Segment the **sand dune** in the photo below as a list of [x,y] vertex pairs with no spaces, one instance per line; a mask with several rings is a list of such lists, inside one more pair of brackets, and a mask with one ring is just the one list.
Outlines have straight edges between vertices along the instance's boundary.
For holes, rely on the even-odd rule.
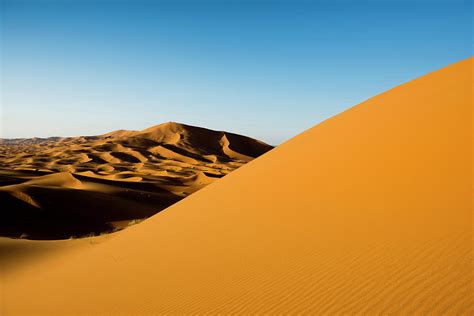
[[220,180],[138,225],[134,226],[95,246],[76,248],[64,254],[58,253],[3,276],[2,315],[34,314],[39,315],[224,314],[385,315],[472,315],[474,311],[472,192],[472,71],[474,62],[471,58],[392,89],[314,127]]
[[[110,232],[122,227],[124,223],[146,218],[165,208],[218,179],[272,148],[264,143],[247,137],[175,123],[166,123],[141,131],[116,131],[99,136],[64,138],[4,140],[0,143],[0,196],[3,210],[0,214],[0,236],[17,237],[36,239],[64,239]],[[233,142],[222,144],[218,141],[230,134]],[[230,146],[234,146],[236,150],[229,150]]]

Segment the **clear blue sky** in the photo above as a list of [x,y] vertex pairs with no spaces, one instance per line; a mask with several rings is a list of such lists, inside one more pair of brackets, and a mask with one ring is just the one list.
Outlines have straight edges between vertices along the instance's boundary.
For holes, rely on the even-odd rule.
[[196,0],[192,1],[34,0],[1,0],[1,137],[66,136],[99,134],[117,129],[142,129],[162,122],[173,121],[244,134],[277,144],[339,112],[389,88],[472,55],[472,1],[451,0],[371,1],[346,1]]

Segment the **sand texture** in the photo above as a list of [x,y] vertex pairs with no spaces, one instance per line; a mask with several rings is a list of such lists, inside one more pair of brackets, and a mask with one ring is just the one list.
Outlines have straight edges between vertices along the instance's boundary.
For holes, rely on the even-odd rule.
[[31,265],[3,274],[1,315],[123,315],[196,314],[415,315],[474,315],[473,279],[472,94],[473,59],[468,59],[404,84],[366,101],[310,129],[216,182],[141,223],[133,226],[92,247],[74,247],[68,252],[58,252],[39,261],[31,254]]
[[171,122],[149,128],[143,131],[117,131],[98,136],[61,138],[0,140],[0,199],[2,206],[0,217],[0,236],[36,239],[64,239],[99,234],[116,230],[153,215],[176,202],[238,168],[247,162],[271,149],[271,146],[250,138],[225,132],[220,132]]

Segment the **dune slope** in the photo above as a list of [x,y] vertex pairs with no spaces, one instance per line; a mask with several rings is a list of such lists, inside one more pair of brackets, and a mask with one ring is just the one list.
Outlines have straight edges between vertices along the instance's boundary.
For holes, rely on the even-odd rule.
[[473,299],[472,204],[472,78],[473,58],[455,64],[390,90],[322,123],[298,136],[212,185],[94,248],[55,256],[3,277],[2,315],[37,314],[231,314],[358,314],[362,315],[401,314],[472,315],[474,311]]

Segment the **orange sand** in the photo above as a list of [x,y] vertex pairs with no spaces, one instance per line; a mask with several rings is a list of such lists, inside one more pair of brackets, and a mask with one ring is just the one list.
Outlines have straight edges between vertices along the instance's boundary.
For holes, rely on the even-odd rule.
[[314,127],[211,185],[140,224],[132,227],[97,245],[77,248],[36,261],[32,255],[30,266],[3,274],[1,315],[44,315],[247,314],[376,315],[389,314],[474,315],[473,274],[472,169],[472,71],[474,62],[471,58],[392,89]]

